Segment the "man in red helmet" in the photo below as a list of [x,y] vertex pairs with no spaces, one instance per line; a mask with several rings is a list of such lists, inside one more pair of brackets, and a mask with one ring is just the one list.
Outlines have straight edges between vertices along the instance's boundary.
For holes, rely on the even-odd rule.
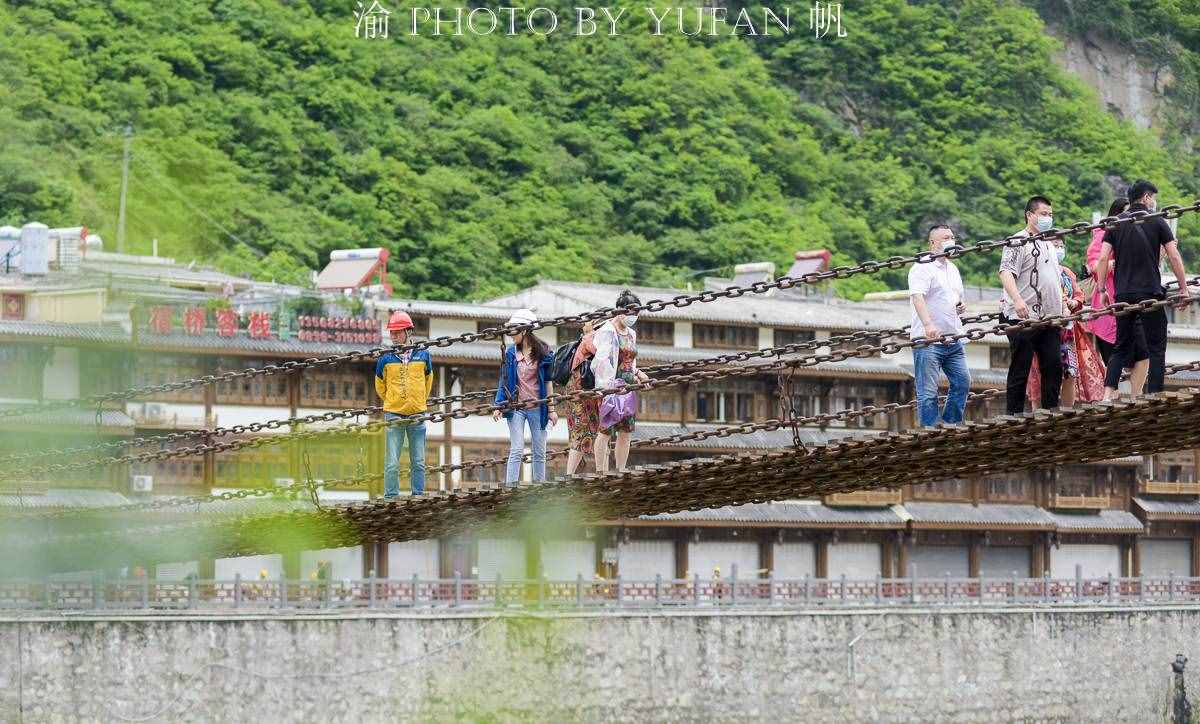
[[[387,352],[378,359],[375,374],[375,388],[382,402],[385,420],[398,420],[426,412],[428,396],[432,388],[433,372],[431,358],[425,349]],[[424,421],[415,421],[386,426],[386,445],[384,473],[384,500],[399,497],[399,460],[406,437],[409,444],[411,495],[422,495],[424,491],[426,434]],[[391,334],[392,345],[407,345],[409,332],[414,326],[407,312],[397,311],[392,313],[387,326]]]

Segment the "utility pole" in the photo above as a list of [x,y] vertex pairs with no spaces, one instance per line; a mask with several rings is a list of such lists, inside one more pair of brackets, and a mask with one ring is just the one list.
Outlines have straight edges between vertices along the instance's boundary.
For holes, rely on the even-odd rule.
[[124,135],[124,146],[119,207],[119,213],[117,235],[117,253],[124,253],[125,222],[125,213],[132,134],[132,125],[126,125]]

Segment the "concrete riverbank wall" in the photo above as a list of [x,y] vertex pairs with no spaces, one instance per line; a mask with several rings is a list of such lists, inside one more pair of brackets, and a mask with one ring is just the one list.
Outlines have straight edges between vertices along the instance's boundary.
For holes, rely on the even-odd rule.
[[1200,606],[1150,607],[910,609],[812,612],[776,611],[460,615],[348,612],[322,615],[0,616],[0,721],[90,721],[479,721],[685,722],[701,721],[1162,721],[1175,653],[1200,654]]

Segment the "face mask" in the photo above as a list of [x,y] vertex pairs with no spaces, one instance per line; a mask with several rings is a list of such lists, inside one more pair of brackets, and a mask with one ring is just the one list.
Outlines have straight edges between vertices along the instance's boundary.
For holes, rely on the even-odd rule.
[[1157,209],[1157,205],[1156,200],[1147,204],[1147,209],[1150,213],[1154,213]]
[[629,315],[625,316],[625,325],[629,327],[634,327],[636,324],[638,319],[638,315]]
[[1036,222],[1036,227],[1040,233],[1050,230],[1053,226],[1053,217],[1049,216],[1038,216]]
[[1056,247],[1055,250],[1056,254],[1059,264],[1061,264],[1065,258],[1066,252],[1064,247]]

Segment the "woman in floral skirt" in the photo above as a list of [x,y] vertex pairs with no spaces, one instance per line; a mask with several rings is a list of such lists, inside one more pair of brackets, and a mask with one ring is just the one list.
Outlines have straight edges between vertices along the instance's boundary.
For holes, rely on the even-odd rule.
[[[638,315],[619,314],[606,322],[594,335],[596,350],[592,364],[597,390],[615,387],[621,382],[632,384],[648,380],[648,376],[637,368],[636,358],[637,354],[636,336],[634,329]],[[636,416],[631,415],[600,431],[596,438],[595,447],[597,471],[603,473],[608,471],[608,444],[611,437],[616,436],[615,455],[617,470],[623,472],[626,468]],[[640,304],[640,300],[629,290],[625,290],[618,296],[615,307],[621,307]]]
[[[599,398],[590,397],[580,400],[571,400],[566,403],[566,411],[569,435],[569,449],[567,471],[568,475],[574,474],[585,456],[593,453],[594,445],[599,429]],[[595,351],[593,325],[590,321],[584,324],[580,342],[573,357],[570,377],[565,389],[569,393],[584,390],[582,382],[584,362],[594,355]]]

